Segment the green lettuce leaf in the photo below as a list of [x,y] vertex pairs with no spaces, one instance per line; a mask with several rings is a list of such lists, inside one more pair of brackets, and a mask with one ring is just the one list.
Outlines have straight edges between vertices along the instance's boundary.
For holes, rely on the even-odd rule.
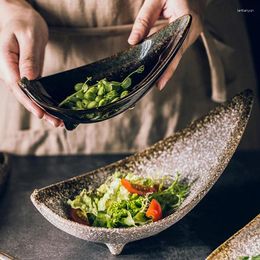
[[149,196],[150,199],[156,199],[160,204],[162,209],[163,215],[163,216],[167,215],[172,212],[177,208],[178,208],[188,194],[190,188],[188,184],[180,182],[178,174],[175,179],[172,183],[168,188],[158,192],[154,193]]

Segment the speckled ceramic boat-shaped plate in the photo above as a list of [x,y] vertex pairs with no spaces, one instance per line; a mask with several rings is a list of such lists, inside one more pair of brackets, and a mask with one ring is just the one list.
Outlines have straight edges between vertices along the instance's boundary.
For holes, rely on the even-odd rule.
[[[105,243],[109,248],[112,254],[119,254],[126,243],[154,235],[164,230],[174,224],[189,212],[205,195],[217,180],[227,165],[237,147],[247,123],[250,114],[252,103],[252,92],[247,90],[233,98],[230,102],[219,106],[204,117],[194,122],[187,128],[157,143],[144,151],[104,167],[59,183],[34,191],[31,197],[33,203],[43,216],[54,225],[60,229],[70,234],[79,238],[91,241]],[[95,188],[105,181],[108,175],[112,174],[115,170],[132,172],[143,176],[157,174],[175,176],[177,172],[180,173],[181,178],[185,179],[190,183],[192,183],[190,193],[176,212],[159,221],[139,227],[110,229],[85,226],[69,220],[68,215],[68,208],[66,201],[76,195],[84,188]]]
[[241,256],[242,257],[247,257],[259,256],[260,260],[260,213],[249,223],[236,233],[210,254],[207,258],[207,260],[217,260],[219,259],[224,260],[235,259],[239,260]]

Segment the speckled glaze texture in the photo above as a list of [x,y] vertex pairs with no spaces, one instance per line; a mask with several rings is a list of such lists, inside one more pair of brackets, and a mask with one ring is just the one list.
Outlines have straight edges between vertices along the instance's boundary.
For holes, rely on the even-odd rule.
[[1,191],[7,179],[8,174],[10,166],[10,160],[9,156],[5,153],[0,153],[0,194],[1,196]]
[[[188,127],[177,133],[155,144],[148,149],[102,168],[44,188],[39,190],[35,190],[31,196],[32,202],[42,215],[54,225],[60,229],[74,236],[91,241],[105,243],[109,248],[112,254],[119,254],[126,243],[154,235],[164,230],[175,223],[189,212],[205,195],[217,180],[227,165],[238,145],[247,123],[250,113],[253,99],[251,90],[247,90],[236,96],[229,102],[219,106],[200,119],[194,122]],[[68,215],[68,208],[66,201],[79,193],[83,188],[92,189],[99,186],[111,174],[116,170],[127,172],[132,172],[141,176],[166,175],[175,176],[178,171],[180,176],[191,184],[190,193],[179,208],[172,214],[159,221],[139,227],[110,229],[85,226],[69,220]]]
[[[49,113],[63,120],[66,128],[70,130],[74,129],[79,123],[92,123],[105,120],[115,116],[134,106],[134,104],[144,96],[153,86],[156,81],[163,73],[178,51],[187,35],[191,24],[192,19],[190,15],[184,15],[150,36],[140,43],[125,51],[116,54],[112,56],[87,65],[35,80],[22,79],[19,84],[26,95]],[[129,95],[113,103],[97,108],[81,110],[75,110],[59,107],[58,105],[61,101],[74,92],[74,85],[79,82],[85,82],[86,78],[90,76],[92,77],[90,84],[95,84],[97,80],[106,78],[110,81],[112,80],[121,81],[128,75],[142,65],[145,66],[144,72],[135,76],[132,80],[132,85],[129,89]]]
[[218,259],[224,260],[237,259],[242,256],[253,256],[260,255],[260,213],[249,223],[236,233],[230,238],[210,254],[207,258],[207,260],[220,260]]

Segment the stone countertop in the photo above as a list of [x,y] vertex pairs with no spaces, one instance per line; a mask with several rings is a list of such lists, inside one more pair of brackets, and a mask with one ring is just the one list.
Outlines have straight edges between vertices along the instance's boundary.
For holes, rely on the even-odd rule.
[[27,156],[23,157],[11,156],[11,173],[0,198],[0,250],[18,259],[53,259],[58,260],[79,259],[150,259],[205,259],[207,255],[257,215],[260,211],[259,198],[260,176],[260,151],[236,153],[225,171],[213,188],[205,197],[192,211],[176,224],[170,228],[155,236],[126,245],[121,255],[116,257],[112,256],[105,245],[84,241],[74,237],[56,228],[40,215],[30,201],[30,195],[35,188],[39,188],[81,174],[125,157],[125,155],[100,155],[78,156],[40,157]]

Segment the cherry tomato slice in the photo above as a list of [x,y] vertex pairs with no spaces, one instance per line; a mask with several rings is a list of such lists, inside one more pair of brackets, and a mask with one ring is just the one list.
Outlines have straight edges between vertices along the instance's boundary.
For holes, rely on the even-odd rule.
[[121,180],[121,184],[131,193],[135,193],[139,195],[145,195],[147,193],[155,192],[158,190],[154,187],[146,187],[141,185],[135,184],[133,184],[129,181],[123,178]]
[[131,183],[127,180],[123,178],[121,179],[121,183],[123,186],[124,187],[131,193],[135,193],[139,195],[145,195],[146,193],[133,187]]
[[152,219],[154,222],[159,220],[162,219],[162,211],[160,203],[155,199],[152,199],[151,203],[150,204],[146,213],[147,218],[148,217],[152,217]]

